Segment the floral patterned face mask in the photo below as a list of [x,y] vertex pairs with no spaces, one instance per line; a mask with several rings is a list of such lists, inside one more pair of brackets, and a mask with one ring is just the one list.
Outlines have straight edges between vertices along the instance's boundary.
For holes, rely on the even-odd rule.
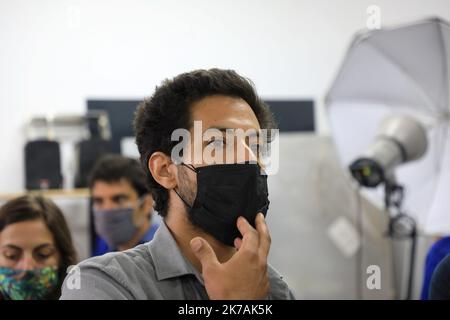
[[39,269],[27,270],[22,270],[0,267],[0,294],[4,299],[11,300],[36,300],[43,299],[57,287],[59,278],[58,275],[58,267],[47,267]]

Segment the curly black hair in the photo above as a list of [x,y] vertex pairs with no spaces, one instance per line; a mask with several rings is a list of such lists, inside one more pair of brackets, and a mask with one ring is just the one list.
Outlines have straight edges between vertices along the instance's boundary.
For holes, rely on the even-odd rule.
[[173,148],[178,142],[170,140],[172,133],[175,129],[182,128],[189,130],[193,125],[190,112],[190,106],[207,96],[222,95],[244,99],[249,104],[256,116],[261,128],[266,129],[276,128],[276,124],[268,105],[259,97],[251,81],[241,76],[233,70],[224,70],[215,68],[207,70],[197,70],[181,74],[170,80],[164,80],[161,85],[156,87],[154,94],[140,103],[135,114],[134,127],[138,149],[140,153],[141,163],[146,173],[148,187],[152,194],[155,208],[161,216],[166,217],[168,208],[168,190],[158,184],[149,171],[147,162],[152,153],[159,151],[170,156]]
[[139,197],[149,193],[146,182],[146,175],[140,164],[137,160],[119,155],[113,154],[108,154],[101,157],[95,164],[88,177],[89,183],[89,187],[91,190],[97,181],[102,181],[108,183],[112,183],[120,181],[121,179],[125,179],[137,193]]

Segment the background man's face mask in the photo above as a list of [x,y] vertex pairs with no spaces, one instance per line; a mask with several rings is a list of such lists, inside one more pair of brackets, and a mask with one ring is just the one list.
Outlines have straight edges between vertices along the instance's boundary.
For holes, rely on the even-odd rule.
[[[126,243],[131,240],[138,230],[138,226],[136,226],[133,219],[134,213],[136,209],[132,207],[122,208],[106,210],[93,209],[94,218],[94,222],[96,233],[106,241],[109,247],[116,248],[120,245]],[[138,211],[142,205],[142,201],[139,200]]]
[[267,182],[267,175],[262,174],[259,164],[239,163],[237,164],[227,164],[213,165],[196,168],[185,165],[188,168],[197,173],[197,190],[196,197],[192,205],[187,203],[179,193],[175,190],[177,194],[181,199],[189,208],[188,212],[193,222],[215,238],[228,246],[233,246],[235,237],[242,237],[236,225],[237,217],[244,216],[253,227],[257,213],[262,212],[265,216],[267,212],[269,204]]
[[39,269],[27,270],[22,270],[0,267],[0,294],[4,299],[11,300],[39,300],[45,298],[56,289],[59,282],[58,269],[57,267],[47,267]]

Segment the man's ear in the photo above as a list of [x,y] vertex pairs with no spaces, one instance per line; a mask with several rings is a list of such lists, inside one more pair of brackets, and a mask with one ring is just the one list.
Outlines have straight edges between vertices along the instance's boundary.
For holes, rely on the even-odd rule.
[[152,154],[149,159],[147,164],[150,172],[157,183],[169,190],[175,188],[177,185],[177,169],[175,165],[171,160],[171,158],[162,152],[158,151]]

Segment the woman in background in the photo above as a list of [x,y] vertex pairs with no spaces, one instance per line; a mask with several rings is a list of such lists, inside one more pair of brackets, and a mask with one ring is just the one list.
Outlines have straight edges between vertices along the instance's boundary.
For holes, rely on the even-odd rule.
[[11,200],[0,208],[0,299],[24,300],[55,299],[59,298],[62,284],[68,267],[76,263],[76,254],[69,229],[61,211],[53,202],[40,196],[27,195]]

